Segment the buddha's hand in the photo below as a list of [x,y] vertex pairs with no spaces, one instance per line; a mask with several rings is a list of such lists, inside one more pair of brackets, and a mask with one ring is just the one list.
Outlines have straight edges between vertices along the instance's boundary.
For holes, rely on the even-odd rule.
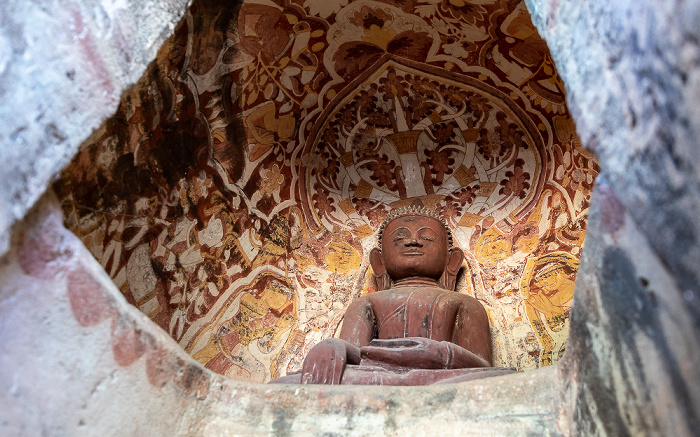
[[361,348],[361,358],[411,368],[422,368],[431,369],[444,368],[447,356],[447,350],[440,342],[426,338],[416,337],[406,337],[408,338],[386,339],[375,339],[371,341],[369,345]]
[[396,339],[373,339],[369,345],[361,348],[361,358],[388,363],[409,368],[435,369],[450,368],[481,367],[489,365],[484,359],[453,343],[418,337],[409,337]]
[[323,341],[314,346],[305,358],[302,368],[301,380],[302,384],[340,384],[345,368],[347,363],[359,363],[359,348],[340,339],[332,338]]

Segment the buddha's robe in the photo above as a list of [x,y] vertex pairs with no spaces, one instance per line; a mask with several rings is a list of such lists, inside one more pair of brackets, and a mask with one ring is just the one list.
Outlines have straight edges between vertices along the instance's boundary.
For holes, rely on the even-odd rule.
[[[352,303],[346,313],[340,339],[359,347],[361,352],[361,364],[347,364],[340,384],[369,385],[425,385],[441,382],[456,382],[511,373],[513,369],[491,368],[488,318],[484,309],[473,297],[436,287],[396,287],[361,297]],[[301,374],[296,373],[271,381],[275,383],[299,383]]]

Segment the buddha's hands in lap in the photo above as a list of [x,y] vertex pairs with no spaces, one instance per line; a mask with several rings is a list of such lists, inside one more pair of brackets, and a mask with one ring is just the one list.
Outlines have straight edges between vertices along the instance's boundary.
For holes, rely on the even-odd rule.
[[452,369],[490,366],[486,360],[463,348],[453,343],[418,337],[409,337],[393,339],[373,339],[369,345],[361,348],[361,358],[367,359],[410,368],[435,369],[451,368]]
[[360,349],[353,345],[345,341],[334,338],[330,338],[323,341],[314,346],[305,359],[302,367],[301,382],[304,384],[340,384],[345,368],[347,364],[359,364],[360,358]]

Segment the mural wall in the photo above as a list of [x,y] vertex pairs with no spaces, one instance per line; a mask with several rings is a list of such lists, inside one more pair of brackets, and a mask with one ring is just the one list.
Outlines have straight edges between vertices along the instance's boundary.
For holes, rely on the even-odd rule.
[[467,257],[457,290],[477,297],[487,309],[491,324],[495,364],[527,370],[555,363],[566,347],[573,287],[584,238],[591,188],[599,169],[595,158],[581,147],[566,106],[564,90],[546,46],[533,27],[524,3],[501,0],[462,1],[414,0],[253,0],[234,6],[224,1],[200,0],[193,7],[140,82],[123,99],[117,114],[90,138],[55,187],[65,211],[66,223],[83,241],[128,299],[171,335],[193,357],[212,370],[237,379],[262,382],[299,368],[306,352],[317,342],[338,332],[346,306],[357,296],[374,291],[367,256],[376,241],[375,230],[391,209],[418,201],[446,217]]

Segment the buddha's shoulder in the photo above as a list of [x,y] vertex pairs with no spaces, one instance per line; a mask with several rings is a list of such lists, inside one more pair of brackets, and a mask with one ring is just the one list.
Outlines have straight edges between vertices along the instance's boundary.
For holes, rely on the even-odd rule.
[[477,299],[467,294],[461,293],[454,291],[440,288],[439,290],[440,300],[445,301],[452,302],[456,302],[461,304],[470,306],[477,305],[482,306]]
[[362,297],[368,302],[380,301],[390,299],[406,297],[410,295],[414,298],[418,298],[422,297],[439,299],[440,301],[449,302],[457,302],[462,304],[473,305],[475,304],[480,305],[477,299],[469,295],[453,291],[438,287],[411,287],[399,288],[397,287],[368,294]]

